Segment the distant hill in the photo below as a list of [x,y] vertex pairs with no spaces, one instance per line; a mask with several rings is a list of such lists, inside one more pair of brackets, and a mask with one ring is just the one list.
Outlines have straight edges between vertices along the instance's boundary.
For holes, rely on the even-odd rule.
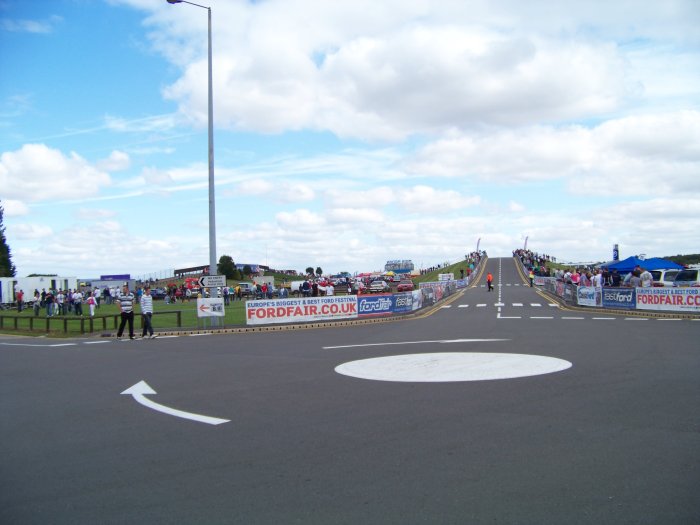
[[670,260],[678,264],[684,265],[699,264],[700,262],[700,254],[689,254],[688,255],[684,255],[666,256],[661,258],[665,259]]

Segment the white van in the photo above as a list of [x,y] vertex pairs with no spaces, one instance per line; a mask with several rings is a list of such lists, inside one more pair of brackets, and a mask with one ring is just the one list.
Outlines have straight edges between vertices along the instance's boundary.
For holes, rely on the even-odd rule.
[[681,270],[675,269],[661,269],[659,270],[649,270],[653,278],[653,287],[674,287],[674,280],[676,276]]
[[686,269],[679,271],[674,280],[674,287],[700,287],[700,269],[694,268],[696,269]]

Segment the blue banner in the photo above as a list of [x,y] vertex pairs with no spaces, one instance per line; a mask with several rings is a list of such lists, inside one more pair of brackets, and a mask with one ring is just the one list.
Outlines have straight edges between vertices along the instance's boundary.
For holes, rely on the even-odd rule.
[[389,295],[378,295],[374,296],[370,295],[360,295],[358,298],[358,317],[377,316],[388,315],[392,314],[394,306],[393,296]]
[[635,289],[631,288],[603,288],[603,306],[607,308],[612,308],[635,309],[636,305],[636,300]]

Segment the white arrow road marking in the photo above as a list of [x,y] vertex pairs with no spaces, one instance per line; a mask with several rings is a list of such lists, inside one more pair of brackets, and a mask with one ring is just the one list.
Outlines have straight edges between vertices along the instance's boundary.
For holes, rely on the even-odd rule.
[[190,413],[164,406],[154,402],[144,396],[157,393],[143,380],[121,393],[123,395],[132,395],[135,400],[144,406],[160,412],[178,417],[208,424],[214,425],[218,425],[229,422],[230,420],[223,419]]

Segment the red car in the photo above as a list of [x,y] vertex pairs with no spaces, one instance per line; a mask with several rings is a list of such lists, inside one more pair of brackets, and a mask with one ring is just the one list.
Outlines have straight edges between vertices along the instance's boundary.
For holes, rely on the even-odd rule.
[[413,291],[414,289],[414,284],[412,281],[408,280],[403,280],[398,284],[397,288],[397,292],[402,292]]

